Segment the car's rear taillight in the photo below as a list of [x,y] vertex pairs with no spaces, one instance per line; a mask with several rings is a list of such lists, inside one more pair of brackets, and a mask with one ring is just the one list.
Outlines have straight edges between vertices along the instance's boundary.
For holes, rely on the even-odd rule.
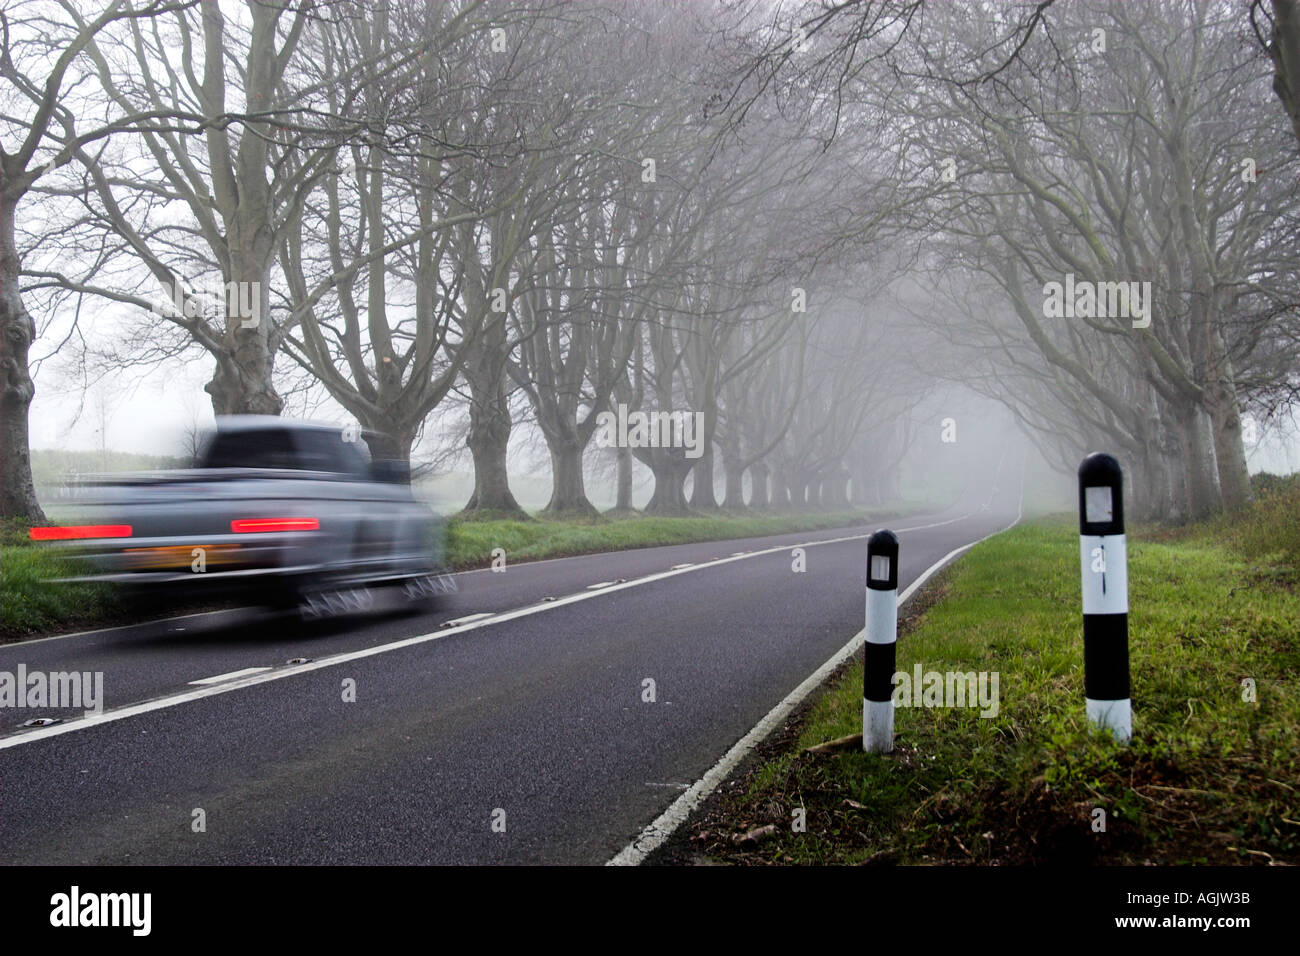
[[131,537],[132,533],[132,525],[88,525],[86,526],[58,526],[36,527],[29,529],[29,539],[37,541],[87,539]]
[[319,530],[319,521],[315,518],[260,518],[258,519],[236,519],[231,522],[231,528],[233,533],[268,533]]

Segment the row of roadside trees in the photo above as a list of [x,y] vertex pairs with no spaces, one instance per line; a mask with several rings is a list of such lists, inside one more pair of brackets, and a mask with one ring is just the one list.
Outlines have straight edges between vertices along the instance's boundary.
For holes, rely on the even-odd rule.
[[[586,488],[599,416],[610,410],[699,412],[704,432],[699,458],[676,446],[617,449],[617,506],[631,508],[634,459],[654,475],[650,511],[864,503],[896,491],[898,456],[915,437],[914,411],[939,383],[956,382],[1003,401],[1062,468],[1099,442],[1134,460],[1141,509],[1175,519],[1239,504],[1249,495],[1240,422],[1247,409],[1263,421],[1290,408],[1296,385],[1296,153],[1268,85],[1289,60],[1263,51],[1238,10],[1171,2],[1157,22],[1133,8],[1092,2],[928,7],[909,2],[777,6],[534,0],[522,3],[116,1],[89,15],[73,0],[28,0],[4,6],[0,143],[0,512],[39,517],[27,454],[33,340],[98,375],[207,355],[213,412],[280,414],[287,389],[311,388],[384,439],[377,453],[409,459],[447,429],[462,436],[475,470],[470,513],[517,514],[506,457],[522,414],[544,439],[553,481],[550,513],[591,514]],[[1139,330],[1119,316],[1066,319],[1044,315],[1041,289],[1067,274],[1088,282],[1146,281],[1152,284],[1152,324]]]

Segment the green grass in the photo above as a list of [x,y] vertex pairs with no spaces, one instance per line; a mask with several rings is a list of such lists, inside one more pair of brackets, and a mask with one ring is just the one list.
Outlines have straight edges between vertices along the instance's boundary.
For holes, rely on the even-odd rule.
[[7,522],[0,529],[0,642],[51,632],[56,628],[69,630],[79,626],[93,626],[117,612],[117,605],[110,590],[102,584],[54,585],[49,580],[69,571],[60,559],[49,551],[29,544],[24,530],[16,524]]
[[1202,523],[1175,529],[1141,528],[1142,533],[1157,540],[1194,542],[1204,544],[1222,543],[1253,564],[1293,578],[1300,565],[1300,474],[1281,477],[1262,473],[1252,478],[1256,500],[1248,508],[1235,514],[1226,514]]
[[[1300,597],[1295,586],[1294,529],[1280,503],[1266,499],[1245,513],[1153,540],[1130,535],[1130,631],[1134,740],[1126,747],[1087,729],[1084,711],[1077,527],[1073,519],[1047,519],[1015,529],[978,546],[939,577],[929,606],[901,633],[897,669],[999,672],[1001,705],[996,718],[980,719],[975,709],[897,708],[894,754],[866,756],[858,747],[819,755],[803,752],[807,746],[861,732],[862,669],[859,658],[813,703],[798,729],[767,747],[739,790],[722,796],[694,826],[688,853],[740,862],[1175,863],[1300,862]],[[734,835],[775,823],[773,835],[742,849],[733,844]],[[793,833],[791,813],[805,807],[807,831]],[[1300,511],[1300,482],[1285,493],[1295,514]],[[1093,832],[1094,809],[1106,811],[1106,832]],[[1243,679],[1255,681],[1257,700],[1243,701]]]
[[612,518],[604,516],[587,520],[492,520],[452,518],[447,525],[447,553],[449,564],[458,569],[488,566],[494,548],[505,549],[507,562],[533,560],[570,555],[777,534],[865,523],[871,517],[867,511],[848,511],[807,514],[744,516],[728,515],[677,517],[632,516]]

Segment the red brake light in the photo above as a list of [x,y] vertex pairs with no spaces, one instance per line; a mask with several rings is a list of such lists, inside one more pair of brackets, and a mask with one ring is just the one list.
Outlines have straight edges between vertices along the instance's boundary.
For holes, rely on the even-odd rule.
[[231,528],[233,533],[257,533],[303,531],[313,531],[319,529],[319,521],[315,518],[266,518],[264,519],[236,519],[231,522]]
[[91,525],[89,526],[61,526],[33,527],[29,529],[29,539],[37,541],[130,537],[132,533],[132,525]]

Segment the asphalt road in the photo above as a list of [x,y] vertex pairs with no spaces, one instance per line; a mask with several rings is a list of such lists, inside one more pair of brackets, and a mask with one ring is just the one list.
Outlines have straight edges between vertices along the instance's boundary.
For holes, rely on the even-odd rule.
[[[102,671],[106,716],[88,720],[76,712],[0,710],[0,862],[8,864],[324,864],[603,863],[619,851],[787,694],[862,628],[866,529],[856,528],[567,558],[457,575],[460,591],[435,613],[337,621],[311,627],[244,612],[229,612],[0,647],[0,671]],[[1008,460],[946,513],[881,522],[901,533],[900,590],[948,552],[1005,527],[1019,513],[1020,469]],[[23,728],[24,720],[47,714],[66,718],[50,729]],[[821,541],[806,549],[806,573],[793,572],[791,547]],[[253,668],[268,669],[211,684],[190,683]],[[448,628],[444,623],[478,613],[496,615]],[[654,680],[655,702],[642,701],[646,679]],[[199,808],[207,829],[193,832]]]

